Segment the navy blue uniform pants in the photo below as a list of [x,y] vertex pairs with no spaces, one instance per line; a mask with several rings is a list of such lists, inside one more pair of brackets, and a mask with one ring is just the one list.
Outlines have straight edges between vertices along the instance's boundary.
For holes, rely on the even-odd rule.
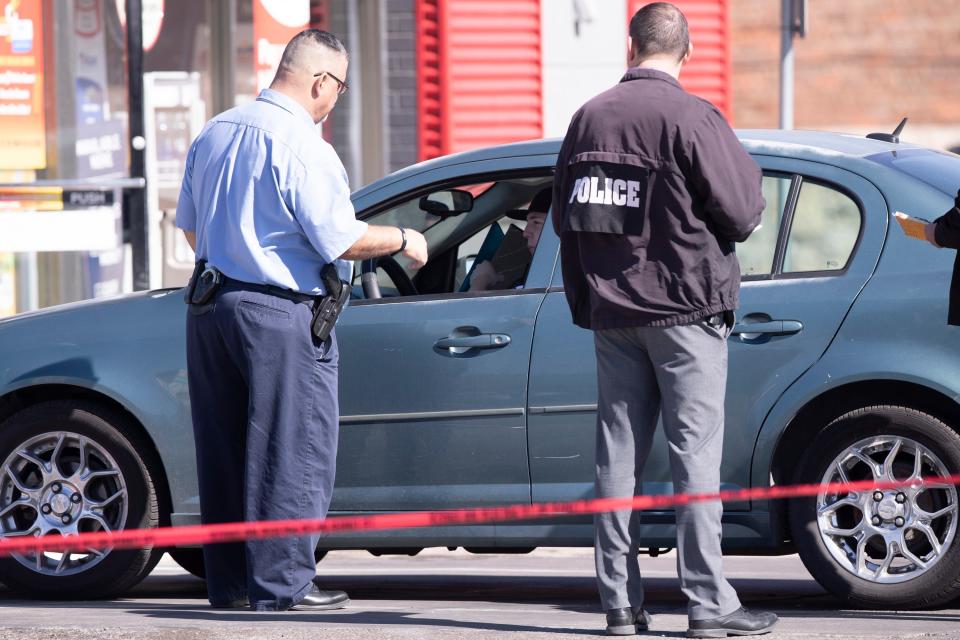
[[[311,305],[227,284],[206,307],[187,307],[188,376],[196,449],[202,523],[213,523],[326,517],[333,489],[338,437],[338,351],[334,335],[324,345],[310,334]],[[252,608],[259,610],[285,610],[300,601],[311,589],[316,570],[315,553],[317,536],[281,538],[204,546],[204,555],[209,599],[215,607],[248,597]]]

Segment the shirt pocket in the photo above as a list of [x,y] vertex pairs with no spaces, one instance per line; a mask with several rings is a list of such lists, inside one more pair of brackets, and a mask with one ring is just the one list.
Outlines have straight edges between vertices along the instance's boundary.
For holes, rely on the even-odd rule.
[[[595,153],[577,155],[571,165],[571,185],[565,206],[565,231],[617,234],[635,236],[642,236],[647,216],[647,197],[652,169],[643,165],[639,157],[627,154]],[[610,160],[597,160],[604,157]]]

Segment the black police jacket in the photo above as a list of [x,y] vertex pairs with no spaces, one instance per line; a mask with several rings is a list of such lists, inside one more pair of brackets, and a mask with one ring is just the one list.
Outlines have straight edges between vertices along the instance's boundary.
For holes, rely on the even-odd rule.
[[[958,190],[955,206],[935,221],[935,239],[938,245],[949,248],[960,249],[960,190]],[[960,253],[958,253],[954,266],[950,290],[950,298],[948,316],[948,324],[960,327]]]
[[553,223],[561,239],[561,261],[566,295],[576,324],[589,329],[685,324],[738,306],[740,271],[733,244],[745,240],[759,223],[765,204],[761,189],[761,171],[734,134],[720,112],[708,102],[687,93],[672,76],[656,70],[631,67],[619,84],[588,101],[573,117],[558,156],[552,210]]

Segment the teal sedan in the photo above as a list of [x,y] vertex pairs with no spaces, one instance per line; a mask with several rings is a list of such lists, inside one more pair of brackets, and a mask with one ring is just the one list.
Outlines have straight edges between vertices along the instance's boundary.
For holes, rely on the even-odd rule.
[[[544,140],[473,151],[411,166],[361,189],[353,196],[359,218],[417,229],[428,239],[431,259],[421,270],[392,257],[357,264],[353,300],[337,325],[341,349],[341,439],[332,514],[380,513],[580,499],[593,496],[596,384],[592,335],[571,325],[558,262],[558,239],[548,223],[537,241],[526,227],[526,209],[536,194],[550,186],[559,140]],[[738,249],[743,281],[738,319],[731,338],[722,483],[729,489],[825,481],[906,479],[960,473],[960,329],[945,324],[953,254],[905,236],[892,215],[897,210],[929,218],[948,210],[960,181],[960,157],[915,146],[844,135],[806,132],[740,131],[741,141],[763,169],[766,202],[762,227]],[[55,535],[198,523],[200,516],[185,361],[185,311],[180,290],[160,290],[48,309],[0,321],[0,537]],[[819,494],[808,499],[727,503],[723,517],[725,550],[733,554],[799,554],[814,577],[849,606],[899,608],[937,605],[960,596],[957,488],[928,482],[900,491]],[[367,549],[376,555],[443,546],[482,552],[593,545],[591,517],[571,516],[538,521],[343,534],[323,538],[317,558],[330,549]],[[0,580],[19,593],[61,598],[106,596],[127,590],[149,573],[164,550],[147,548],[128,551],[92,548],[82,552],[25,554],[0,560]],[[643,538],[651,555],[675,546],[673,511],[643,513]],[[643,475],[644,494],[672,493],[665,441],[659,435]],[[513,274],[498,286],[476,286],[475,275],[486,261]],[[187,569],[202,576],[199,548],[166,549]]]

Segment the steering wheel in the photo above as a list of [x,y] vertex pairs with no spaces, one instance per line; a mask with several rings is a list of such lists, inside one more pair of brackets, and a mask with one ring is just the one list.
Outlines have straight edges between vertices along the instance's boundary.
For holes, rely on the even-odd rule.
[[395,285],[399,293],[404,296],[418,295],[418,291],[411,279],[397,261],[391,256],[382,256],[378,258],[363,260],[361,267],[361,282],[364,293],[365,299],[378,299],[382,297],[376,272],[378,268],[382,268]]

